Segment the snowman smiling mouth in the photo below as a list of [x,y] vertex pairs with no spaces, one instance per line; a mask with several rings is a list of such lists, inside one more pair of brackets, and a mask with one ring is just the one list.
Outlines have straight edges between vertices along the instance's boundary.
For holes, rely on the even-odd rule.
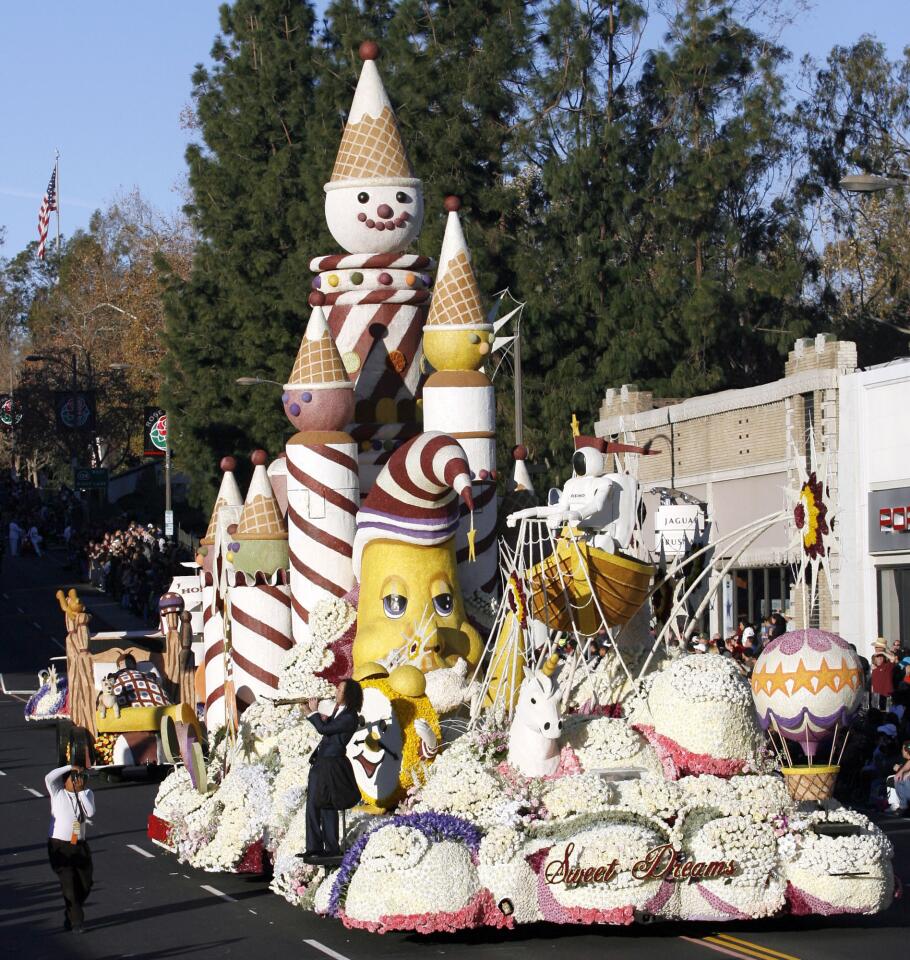
[[374,229],[379,231],[392,230],[405,227],[411,219],[411,215],[405,211],[400,214],[397,218],[379,219],[375,220],[367,216],[364,212],[360,212],[357,219],[369,229]]

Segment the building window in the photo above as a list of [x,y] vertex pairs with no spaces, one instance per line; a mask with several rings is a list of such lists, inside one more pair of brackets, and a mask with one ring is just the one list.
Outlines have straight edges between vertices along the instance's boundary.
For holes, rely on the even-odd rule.
[[901,649],[910,647],[910,566],[877,568],[878,629],[879,635],[891,643],[898,641]]

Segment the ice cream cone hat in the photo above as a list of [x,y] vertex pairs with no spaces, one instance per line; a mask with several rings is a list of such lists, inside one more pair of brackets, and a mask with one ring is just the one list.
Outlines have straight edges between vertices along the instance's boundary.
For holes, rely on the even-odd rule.
[[286,388],[303,387],[310,389],[326,389],[336,387],[354,388],[345,367],[327,324],[324,312],[321,306],[315,306],[312,311],[293,366]]
[[328,192],[340,188],[381,182],[385,184],[415,187],[421,182],[414,176],[401,136],[396,117],[384,87],[376,63],[380,48],[373,41],[366,41],[359,47],[363,65],[331,177],[324,189]]
[[443,433],[431,431],[422,434],[405,443],[394,452],[380,474],[357,515],[357,525],[353,553],[354,571],[359,580],[362,555],[365,547],[373,540],[390,540],[422,546],[440,545],[455,536],[459,522],[459,497],[473,511],[471,480],[466,453],[455,439]]
[[235,457],[227,456],[222,459],[220,466],[223,472],[222,480],[211,515],[206,534],[200,542],[201,546],[214,546],[216,534],[218,517],[221,507],[228,506],[240,507],[244,502],[234,474],[236,467]]
[[445,203],[448,214],[431,305],[425,329],[439,327],[457,327],[488,331],[492,330],[492,326],[488,324],[481,303],[480,293],[459,217],[460,201],[457,197],[447,197]]
[[267,453],[263,450],[256,450],[252,456],[254,471],[236,530],[233,536],[236,541],[252,540],[286,540],[288,536],[286,525],[269,480],[266,467]]

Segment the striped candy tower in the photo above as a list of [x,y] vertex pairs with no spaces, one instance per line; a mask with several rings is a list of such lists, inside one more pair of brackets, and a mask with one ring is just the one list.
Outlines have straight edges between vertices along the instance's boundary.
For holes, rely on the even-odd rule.
[[459,218],[460,200],[456,197],[446,197],[445,207],[448,212],[435,291],[424,333],[424,352],[436,370],[423,387],[424,425],[426,430],[438,430],[455,438],[466,452],[471,472],[474,504],[475,562],[469,562],[468,534],[472,520],[463,509],[456,541],[460,580],[465,597],[479,591],[489,594],[497,593],[498,583],[495,410],[495,398],[492,383],[480,368],[490,353],[493,331],[482,308],[479,290]]
[[315,604],[324,597],[342,597],[355,584],[351,559],[359,497],[358,467],[354,440],[341,429],[353,418],[354,391],[319,305],[312,311],[295,363],[282,397],[286,415],[298,431],[286,444],[286,457],[292,633],[295,644],[310,642],[309,616]]
[[290,586],[288,580],[288,535],[285,522],[269,481],[266,467],[267,455],[264,450],[256,450],[251,457],[254,472],[239,521],[230,541],[226,555],[230,583],[229,612],[231,627],[231,655],[234,689],[240,711],[263,695],[274,697],[278,687],[278,676],[286,651],[292,647]]
[[315,258],[310,265],[316,274],[309,303],[325,308],[328,323],[355,391],[356,408],[351,429],[358,443],[361,493],[365,494],[394,449],[420,431],[416,402],[421,388],[421,333],[429,305],[432,260],[403,251],[418,238],[423,218],[422,183],[413,174],[393,111],[376,66],[378,45],[368,41],[359,48],[363,66],[331,178],[326,185],[326,219],[332,235],[346,253]]
[[219,519],[223,509],[232,514],[231,523],[235,522],[243,500],[233,472],[236,468],[235,458],[228,456],[221,460],[223,476],[206,534],[200,542],[199,557],[201,565],[200,575],[203,597],[203,660],[205,684],[205,720],[208,731],[212,733],[225,724],[224,689],[226,674],[226,655],[222,597],[219,589],[220,571],[218,540]]

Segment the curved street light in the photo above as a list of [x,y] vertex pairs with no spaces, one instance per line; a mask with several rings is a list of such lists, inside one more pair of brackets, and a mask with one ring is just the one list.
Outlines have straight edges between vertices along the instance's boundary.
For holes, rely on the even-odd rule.
[[844,176],[839,182],[841,189],[853,193],[874,193],[902,186],[907,182],[906,178],[885,177],[869,174],[859,174]]
[[281,387],[282,385],[276,381],[260,377],[243,376],[235,379],[235,383],[239,385],[248,386],[263,384],[267,384],[276,385]]

